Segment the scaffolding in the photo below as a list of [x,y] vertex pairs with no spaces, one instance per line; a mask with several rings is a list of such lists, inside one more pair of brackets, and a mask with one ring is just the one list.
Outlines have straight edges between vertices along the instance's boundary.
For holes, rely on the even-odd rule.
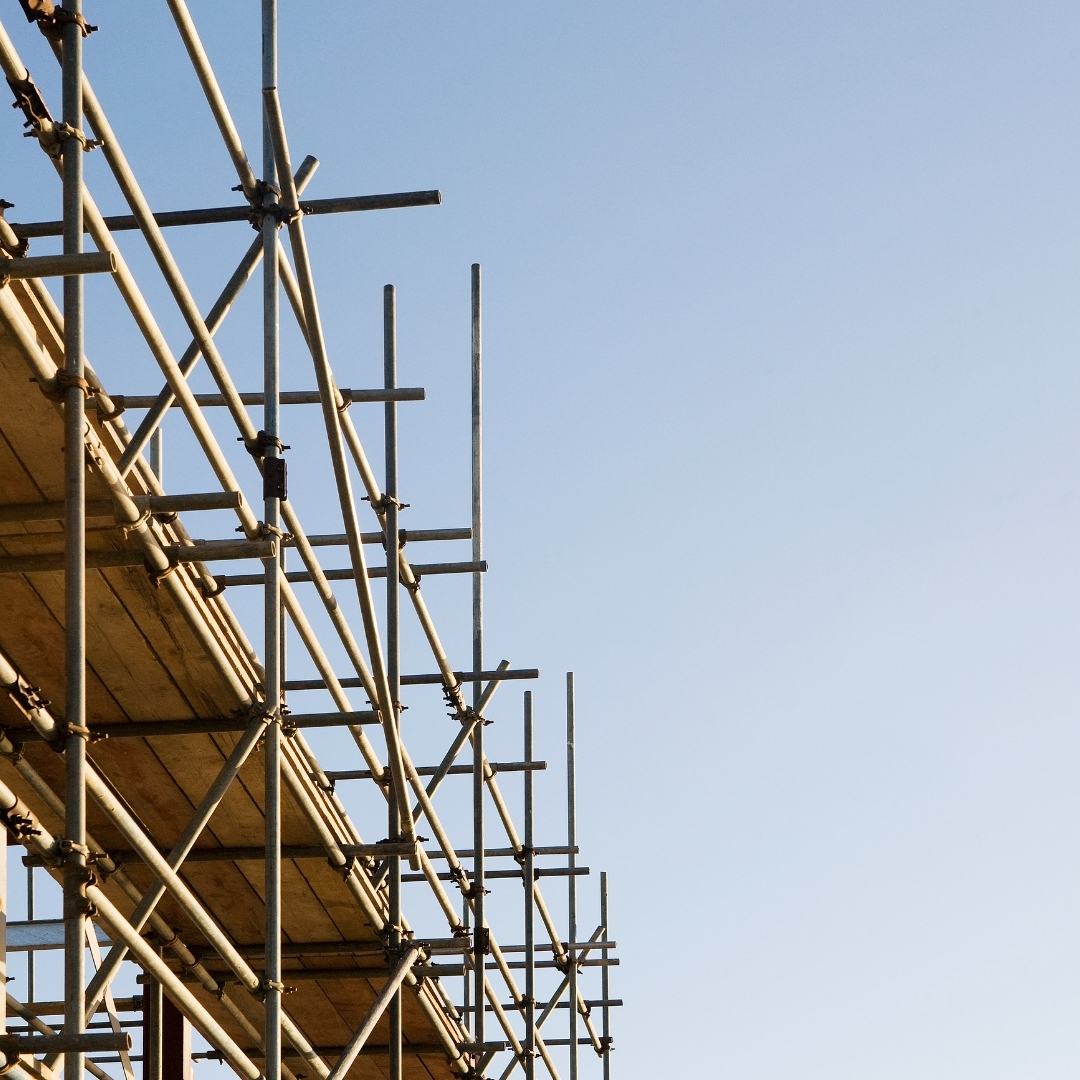
[[[612,1047],[610,969],[618,963],[607,920],[607,877],[600,874],[600,925],[579,935],[576,796],[574,679],[566,675],[566,843],[538,846],[535,830],[533,695],[523,692],[521,759],[490,761],[483,738],[493,699],[505,682],[538,678],[536,669],[484,668],[483,358],[481,266],[471,267],[471,519],[467,528],[404,529],[398,479],[398,405],[424,398],[423,389],[398,385],[396,291],[383,290],[383,386],[340,388],[333,374],[305,230],[305,217],[439,204],[437,190],[307,200],[317,161],[293,162],[278,97],[277,0],[262,0],[262,152],[256,174],[185,1],[167,5],[238,179],[235,205],[154,213],[83,69],[83,48],[93,31],[78,0],[19,0],[61,67],[62,100],[58,119],[0,21],[0,62],[26,129],[62,178],[63,219],[24,223],[0,218],[0,613],[0,836],[26,848],[26,919],[7,922],[0,954],[26,953],[26,980],[11,982],[2,1011],[1,1070],[24,1080],[83,1075],[179,1080],[196,1060],[214,1061],[245,1078],[499,1076],[579,1076],[584,1047],[608,1080]],[[158,395],[110,393],[84,356],[84,275],[111,277],[165,383]],[[289,431],[281,406],[319,405],[342,531],[307,534],[288,495]],[[202,312],[165,238],[168,228],[247,220],[258,233],[210,309]],[[261,270],[263,388],[240,393],[215,338],[234,303]],[[463,573],[472,580],[470,665],[454,669],[421,588],[422,578]],[[408,687],[440,686],[455,736],[435,765],[414,764],[401,722]],[[185,352],[175,355],[116,238],[139,231],[191,336]],[[179,416],[217,480],[214,491],[166,491],[162,424]],[[281,388],[281,296],[311,357],[315,390]],[[522,882],[522,941],[499,944],[487,886],[505,878]],[[83,154],[97,148],[131,213],[104,217],[83,179]],[[471,777],[471,816],[464,845],[435,807],[444,780]],[[378,479],[347,407],[355,403],[382,405],[384,477]],[[336,789],[363,783],[385,804],[385,817],[360,823],[383,839],[365,843]],[[402,603],[411,608],[436,670],[414,674],[401,671]],[[253,647],[224,593],[246,585],[261,590],[261,650]],[[306,736],[321,731],[348,737],[357,768],[325,769]],[[229,415],[257,496],[251,500],[205,411]],[[233,515],[240,538],[192,539],[182,515]],[[35,874],[62,883],[62,919],[35,917]],[[412,544],[469,541],[470,560],[412,562]],[[565,879],[567,920],[563,932],[540,886],[544,878]],[[406,884],[419,883],[435,913],[414,926],[405,912]],[[500,774],[522,774],[520,820],[499,785]],[[300,711],[290,703],[309,690],[333,702],[328,712]],[[48,987],[43,957],[62,953],[62,987]],[[61,254],[29,254],[31,240],[61,236]],[[190,377],[200,362],[217,389],[195,394]],[[138,992],[116,996],[117,976],[135,969]],[[346,568],[323,568],[320,549],[347,553]],[[292,643],[317,678],[296,678]],[[224,573],[229,560],[255,560],[255,572]],[[4,167],[16,159],[14,131],[5,132]],[[568,1017],[566,1036],[549,1035],[559,1009]],[[62,277],[59,307],[41,279]],[[586,998],[586,978],[599,978],[599,998]],[[506,843],[491,843],[490,810]],[[386,552],[384,565],[372,565],[366,547]],[[0,883],[4,914],[9,913],[7,876]],[[133,432],[123,417],[143,413]]]

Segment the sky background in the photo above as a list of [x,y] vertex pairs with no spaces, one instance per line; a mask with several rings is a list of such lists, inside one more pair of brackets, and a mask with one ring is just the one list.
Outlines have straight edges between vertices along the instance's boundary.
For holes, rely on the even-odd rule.
[[[650,4],[368,3],[327,8],[283,2],[280,87],[294,155],[321,158],[311,197],[440,187],[443,206],[307,222],[330,348],[342,385],[374,385],[381,377],[381,285],[398,285],[401,383],[428,387],[428,401],[402,407],[402,490],[410,528],[468,524],[468,264],[485,266],[487,661],[537,667],[538,752],[549,760],[538,843],[562,842],[562,672],[576,671],[582,883],[582,926],[595,925],[596,872],[611,873],[611,933],[618,941],[615,1078],[713,1074],[738,1080],[1065,1080],[1080,1072],[1080,813],[1077,637],[1080,630],[1080,392],[1079,9],[1072,3],[697,2]],[[163,5],[95,5],[86,66],[153,204],[163,209],[230,203],[233,177]],[[251,154],[260,147],[257,4],[191,4]],[[160,381],[106,285],[94,280],[89,356],[114,390],[150,393]],[[12,220],[59,216],[59,190],[12,112],[4,120],[0,173]],[[253,235],[242,224],[168,236],[206,308]],[[335,531],[328,483],[319,470],[318,416],[294,410],[292,492],[312,531]],[[468,656],[468,582],[432,581],[424,588],[459,668]],[[259,368],[255,288],[221,334],[229,364],[254,388]],[[415,697],[407,717],[419,761],[451,738],[437,698]],[[504,759],[520,754],[520,683],[500,690],[488,740]],[[41,85],[55,87],[51,58],[11,4],[3,18]],[[170,429],[169,486],[204,483],[176,423]],[[517,937],[518,889],[499,883],[500,939]],[[310,366],[286,331],[288,386],[313,386]],[[86,162],[105,210],[123,209],[97,154]],[[353,412],[378,462],[380,414]],[[178,353],[188,341],[177,317],[161,318]],[[446,812],[466,838],[464,790]],[[149,294],[157,296],[149,263],[128,245]],[[431,668],[411,638],[405,668]],[[468,558],[463,546],[413,557]]]

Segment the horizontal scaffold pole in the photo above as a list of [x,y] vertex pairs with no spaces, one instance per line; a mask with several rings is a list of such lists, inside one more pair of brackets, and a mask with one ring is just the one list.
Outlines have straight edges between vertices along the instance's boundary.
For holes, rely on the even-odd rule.
[[[222,846],[192,849],[187,855],[184,862],[259,861],[265,860],[265,849],[260,846]],[[340,844],[339,849],[346,858],[383,858],[391,856],[411,856],[414,852],[414,846],[408,841],[383,842],[372,844]],[[295,860],[326,859],[325,848],[317,845],[286,844],[281,849],[283,858]],[[134,849],[112,847],[109,853],[123,859],[130,859],[139,853]],[[485,849],[484,858],[510,857],[513,853],[507,849]],[[426,851],[426,856],[430,859],[446,858],[442,851]],[[549,849],[546,854],[563,854],[566,849]],[[546,849],[538,849],[537,854],[544,854]],[[472,852],[460,853],[472,858]]]
[[[346,941],[282,942],[282,958],[306,958],[318,956],[347,956],[354,957],[375,956],[385,959],[386,949],[385,944],[368,939],[363,941]],[[469,951],[471,945],[467,940],[460,938],[417,939],[417,943],[422,946],[424,953],[430,956],[439,955],[458,954]],[[261,958],[263,947],[260,943],[236,946],[241,955]],[[193,954],[202,959],[216,958],[216,953],[210,947],[198,945],[192,948]]]
[[15,258],[0,261],[0,285],[7,279],[26,279],[55,276],[76,276],[99,273],[115,273],[117,266],[115,258],[111,252],[90,252],[88,253]]
[[[301,203],[301,211],[307,216],[436,205],[441,204],[441,193],[437,190],[407,192],[307,200]],[[223,223],[250,220],[252,213],[251,205],[216,207],[156,213],[152,217],[159,227]],[[10,222],[11,228],[20,239],[28,239],[62,235],[63,222],[59,220],[29,223]],[[137,230],[142,226],[134,215],[117,215],[103,217],[104,224],[112,232]]]
[[127,1033],[102,1032],[65,1035],[61,1033],[50,1035],[0,1035],[0,1050],[10,1056],[24,1054],[36,1055],[73,1050],[84,1052],[129,1051],[132,1046],[131,1036]]
[[[511,772],[542,771],[547,769],[547,761],[536,761],[532,762],[490,762],[493,771],[507,773]],[[386,774],[378,775],[369,770],[345,770],[341,771],[328,771],[324,774],[330,781],[384,779]],[[444,775],[471,775],[473,766],[463,765],[453,766],[444,771]],[[421,776],[432,776],[441,770],[439,766],[417,766],[414,771]]]
[[[423,387],[404,387],[391,390],[342,388],[338,387],[338,391],[345,405],[356,403],[374,403],[424,401],[426,394]],[[113,408],[107,410],[110,415],[127,409],[138,410],[149,409],[155,406],[159,400],[159,395],[114,395],[110,398]],[[318,391],[281,391],[279,404],[320,404]],[[201,408],[230,406],[230,401],[222,394],[195,394],[194,399]],[[263,393],[250,392],[237,395],[243,405],[260,406],[266,402]],[[177,406],[175,400],[170,407]]]
[[[399,542],[403,545],[409,543],[439,541],[471,540],[471,528],[454,529],[399,529]],[[343,534],[311,534],[306,537],[307,542],[312,548],[337,546],[346,546],[348,542],[347,535]],[[383,533],[379,532],[362,532],[360,535],[362,543],[370,545],[383,544],[385,540]],[[287,547],[294,547],[294,539],[290,536],[286,536],[283,543]]]
[[[489,567],[486,561],[474,562],[413,563],[413,569],[417,577],[447,575],[466,573],[485,573]],[[215,575],[218,584],[225,586],[251,586],[264,584],[264,574],[251,574],[249,575]],[[337,580],[346,581],[354,579],[354,571],[350,568],[343,569],[323,569],[320,576],[325,580],[330,581]],[[308,571],[290,571],[283,576],[291,583],[312,583],[316,578]],[[368,579],[384,579],[387,575],[387,568],[383,566],[368,566],[366,570]]]
[[[225,718],[117,722],[91,727],[91,736],[94,740],[124,738],[146,738],[239,732],[246,731],[251,719],[245,715]],[[339,728],[376,724],[379,720],[373,711],[319,712],[286,715],[286,726],[301,729]],[[8,730],[12,737],[23,741],[42,738],[36,729],[13,729]]]
[[[498,671],[468,672],[456,671],[452,673],[458,683],[474,681],[480,679],[485,681],[498,680],[528,680],[540,678],[538,669],[509,669]],[[445,681],[442,672],[407,675],[400,676],[401,685],[441,685]],[[323,680],[294,680],[285,682],[284,689],[288,691],[311,690],[324,690],[326,686]],[[362,688],[366,685],[360,678],[340,678],[337,683],[344,688]]]
[[[591,871],[586,867],[576,867],[574,868],[551,868],[537,869],[532,872],[534,880],[545,877],[590,876]],[[485,870],[485,878],[500,879],[521,879],[524,873],[522,869],[513,870]],[[405,874],[401,877],[403,882],[420,882],[428,880],[424,874]],[[436,875],[439,880],[450,882],[457,880],[455,876],[448,872],[443,872]],[[499,970],[504,970],[501,964],[494,967]],[[508,963],[507,968],[515,966]]]
[[[198,541],[189,545],[163,545],[162,550],[172,565],[223,560],[256,559],[269,559],[277,556],[277,540],[222,540],[218,541]],[[64,570],[64,555],[59,553],[0,557],[0,573],[25,573],[59,571]],[[96,568],[142,566],[146,560],[142,553],[131,551],[87,551],[86,566]]]
[[[180,512],[211,510],[235,510],[243,505],[243,498],[239,490],[171,495],[158,495],[132,496],[131,500],[140,510],[156,515],[174,514]],[[0,505],[0,523],[20,523],[63,519],[63,501],[43,501]],[[116,504],[110,500],[87,500],[86,507],[86,518],[113,518],[117,511]]]

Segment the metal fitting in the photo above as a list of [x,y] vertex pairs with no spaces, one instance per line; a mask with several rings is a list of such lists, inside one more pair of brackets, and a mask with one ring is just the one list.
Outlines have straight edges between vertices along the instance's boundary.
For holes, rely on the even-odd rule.
[[41,94],[28,71],[26,77],[21,80],[6,79],[15,97],[13,107],[22,110],[24,117],[23,128],[30,129],[23,133],[29,137],[35,136],[44,123],[52,124],[53,120]]
[[62,158],[66,141],[70,139],[77,141],[85,153],[103,145],[103,141],[90,138],[81,130],[63,122],[57,123],[50,119],[41,121],[33,132],[42,148],[51,157],[58,160]]
[[43,394],[52,401],[63,402],[66,396],[66,391],[71,388],[79,389],[87,399],[94,397],[99,393],[99,388],[89,383],[85,378],[75,375],[64,368],[60,368],[54,377],[47,382],[38,382]]
[[160,588],[161,583],[174,572],[177,570],[179,564],[175,562],[170,562],[166,568],[159,570],[152,566],[149,562],[145,562],[144,566],[152,584],[156,588]]
[[84,16],[55,5],[51,0],[20,0],[20,4],[28,22],[37,24],[43,35],[55,42],[61,42],[64,26],[76,24],[84,38],[100,29],[95,25],[88,24]]
[[399,511],[409,507],[411,504],[403,502],[385,493],[383,493],[379,498],[374,500],[367,496],[362,496],[362,501],[368,501],[376,512],[384,512],[392,506],[396,507]]
[[42,831],[34,826],[34,822],[31,817],[13,812],[8,812],[3,819],[3,823],[13,839],[21,843],[33,836],[40,835]]
[[205,599],[209,600],[222,594],[226,588],[226,584],[215,579],[213,587],[207,584],[201,577],[197,583],[197,587],[203,595]]
[[288,445],[283,444],[279,438],[270,435],[263,430],[259,430],[253,439],[242,436],[237,437],[237,441],[243,443],[247,451],[258,460],[265,459],[267,448],[274,447],[279,454],[292,448]]

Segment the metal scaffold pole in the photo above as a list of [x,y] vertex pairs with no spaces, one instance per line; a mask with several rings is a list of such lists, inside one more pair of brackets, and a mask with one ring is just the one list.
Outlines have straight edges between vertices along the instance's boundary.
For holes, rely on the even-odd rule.
[[[610,1051],[611,1047],[610,1020],[609,966],[605,964],[601,969],[601,982],[602,986],[601,997],[604,1002],[602,1011],[603,1073],[603,1080],[610,1080]],[[611,938],[608,905],[608,885],[607,872],[600,872],[600,919],[605,935]]]
[[[524,860],[523,864],[524,906],[524,945],[526,970],[525,987],[525,1047],[526,1055],[524,1066],[527,1080],[535,1080],[535,1037],[536,1015],[535,966],[535,903],[533,889],[535,873],[533,772],[528,768],[524,775]],[[533,763],[533,698],[531,690],[524,693],[524,760],[528,766]]]
[[[400,582],[397,553],[400,545],[398,511],[397,404],[389,399],[384,406],[385,455],[385,528],[387,560],[386,603],[387,673],[397,735],[400,740]],[[384,364],[384,389],[391,390],[396,387],[397,375],[396,330],[396,299],[394,287],[386,284],[383,295]],[[398,960],[401,947],[401,861],[399,856],[390,856],[388,863],[389,914],[388,919],[388,946],[391,957]],[[402,1002],[400,985],[388,1004],[389,1028],[389,1080],[402,1080]],[[387,800],[388,822],[388,837],[392,842],[401,839],[401,821],[398,801],[392,797]]]
[[[485,1042],[485,979],[484,968],[487,951],[487,928],[485,918],[484,860],[483,853],[485,844],[484,813],[485,784],[484,721],[480,717],[473,727],[473,845],[475,853],[472,888],[474,927],[473,977],[474,1015],[474,1038],[479,1045]],[[471,266],[471,517],[473,562],[480,562],[483,558],[482,524],[482,280],[480,264]],[[472,644],[473,672],[483,670],[483,575],[475,572],[472,576]],[[483,692],[482,681],[473,682],[473,708],[477,711]]]
[[568,878],[568,941],[571,947],[567,951],[567,968],[570,1006],[569,1011],[569,1074],[570,1080],[577,1080],[579,1063],[578,1042],[578,955],[574,946],[577,941],[577,920],[576,861],[577,839],[576,800],[575,696],[574,674],[569,671],[566,676],[566,736],[567,828],[568,864],[570,871]]
[[[265,1000],[264,1034],[266,1080],[280,1080],[282,1049],[282,893],[281,870],[282,816],[281,760],[282,752],[282,610],[281,606],[282,554],[264,560],[264,630],[265,710],[269,721],[264,734],[265,810],[265,950],[262,992]],[[261,186],[262,214],[259,223],[262,245],[264,401],[262,438],[259,446],[263,476],[264,521],[268,536],[280,535],[280,501],[286,497],[286,466],[281,454],[279,397],[280,387],[279,300],[275,180],[274,148],[268,122],[264,117],[262,148],[263,182]],[[277,86],[277,0],[262,0],[262,78],[264,88]]]
[[[86,824],[86,616],[85,451],[86,395],[82,276],[74,275],[63,278],[64,349],[63,392],[65,435],[65,727],[65,835],[64,914],[65,930],[64,983],[65,1002],[64,1031],[69,1037],[83,1033],[85,1001],[84,958],[87,871]],[[63,254],[80,257],[83,246],[83,49],[84,27],[80,0],[64,0],[61,27],[63,140],[62,144],[63,226]],[[81,1080],[84,1068],[84,1052],[73,1046],[63,1055],[66,1080]]]

